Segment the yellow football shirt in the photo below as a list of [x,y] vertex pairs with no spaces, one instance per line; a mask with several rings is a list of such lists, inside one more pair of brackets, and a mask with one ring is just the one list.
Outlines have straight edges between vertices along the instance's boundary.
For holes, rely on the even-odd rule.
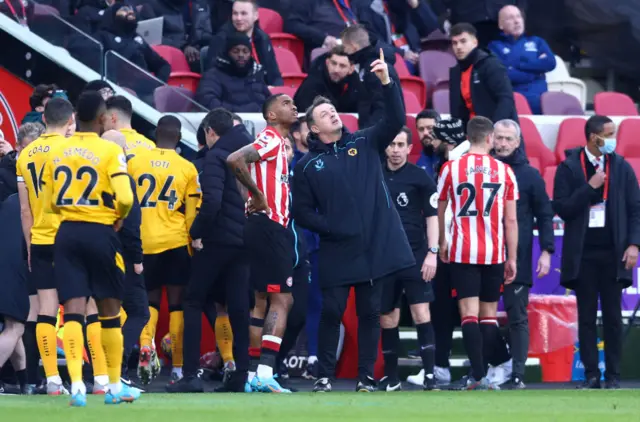
[[53,245],[60,222],[60,216],[46,212],[44,196],[42,192],[44,169],[52,147],[63,144],[67,140],[64,136],[57,134],[43,134],[20,153],[16,165],[17,181],[24,183],[28,193],[29,206],[33,217],[33,225],[31,229],[31,243],[38,245]]
[[124,135],[126,140],[125,151],[128,158],[130,158],[135,155],[142,151],[146,151],[151,150],[155,148],[155,143],[139,133],[133,129],[121,129],[120,132]]
[[128,161],[128,165],[130,174],[134,179],[142,213],[141,237],[144,254],[156,254],[164,251],[181,247],[189,244],[189,231],[196,214],[196,210],[199,205],[201,194],[197,171],[194,165],[182,157],[174,150],[155,148],[147,153],[138,155]]
[[63,221],[75,221],[111,225],[117,220],[126,217],[133,203],[133,195],[127,173],[126,158],[120,146],[101,138],[95,133],[77,132],[65,142],[51,148],[49,159],[45,166],[44,179],[44,192],[52,210],[61,215]]

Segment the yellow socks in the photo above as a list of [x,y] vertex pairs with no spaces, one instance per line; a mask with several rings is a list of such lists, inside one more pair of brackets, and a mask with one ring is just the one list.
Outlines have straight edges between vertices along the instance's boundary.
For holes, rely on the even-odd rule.
[[158,320],[159,308],[151,305],[149,306],[150,316],[148,323],[145,326],[141,334],[140,339],[140,347],[152,347],[153,340],[155,336],[156,329]]
[[183,364],[183,348],[184,326],[184,316],[181,307],[171,307],[170,312],[169,330],[171,339],[172,364],[173,368],[182,368]]
[[234,360],[233,355],[233,334],[228,315],[218,316],[215,322],[215,336],[221,356],[222,356],[224,363]]
[[84,315],[76,314],[65,314],[64,335],[63,342],[67,368],[72,384],[72,394],[79,392],[86,392],[84,384],[82,381],[82,368],[83,362],[84,340],[83,331]]
[[61,383],[57,363],[57,347],[56,318],[43,315],[38,315],[36,327],[36,337],[40,356],[42,360],[45,373],[47,378],[57,377],[56,382]]
[[[87,315],[86,322],[87,326],[86,328],[87,342],[91,358],[94,378],[107,376],[108,372],[107,362],[102,342],[102,330],[97,314]],[[106,380],[100,380],[100,384],[106,384]]]
[[120,322],[120,314],[112,317],[100,317],[102,341],[108,374],[110,391],[115,392],[119,392],[121,387],[120,380],[123,355],[123,337]]

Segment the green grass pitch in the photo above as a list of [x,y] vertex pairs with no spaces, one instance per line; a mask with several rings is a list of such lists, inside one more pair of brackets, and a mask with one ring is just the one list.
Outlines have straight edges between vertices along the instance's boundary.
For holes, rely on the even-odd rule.
[[245,421],[302,422],[321,421],[325,422],[380,421],[388,422],[423,421],[490,421],[540,422],[561,421],[640,421],[640,391],[634,390],[602,391],[533,390],[529,391],[461,392],[346,393],[274,395],[260,394],[207,394],[181,395],[151,394],[143,395],[137,403],[105,406],[101,397],[90,397],[86,408],[69,408],[66,397],[0,396],[0,421],[5,422],[129,422],[196,422],[203,421],[238,422]]

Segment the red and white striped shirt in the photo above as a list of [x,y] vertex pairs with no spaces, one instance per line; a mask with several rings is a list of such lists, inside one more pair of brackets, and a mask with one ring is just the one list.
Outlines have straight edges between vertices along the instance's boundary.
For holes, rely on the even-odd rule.
[[451,201],[454,218],[451,226],[452,240],[449,250],[449,262],[488,265],[502,263],[506,260],[504,226],[504,213],[506,201],[519,199],[517,183],[512,168],[488,155],[467,154],[457,160],[449,161],[443,166],[438,181],[439,201]]
[[289,182],[288,184],[289,171],[284,140],[276,130],[268,126],[257,137],[252,145],[261,157],[260,161],[249,164],[249,170],[251,175],[259,190],[263,193],[266,198],[270,212],[267,214],[270,219],[280,224],[286,228],[289,221]]

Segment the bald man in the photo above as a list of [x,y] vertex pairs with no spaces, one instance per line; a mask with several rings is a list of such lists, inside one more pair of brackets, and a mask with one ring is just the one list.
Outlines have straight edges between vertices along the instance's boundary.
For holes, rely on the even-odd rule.
[[[138,386],[133,384],[128,375],[128,363],[130,355],[141,334],[144,327],[149,320],[148,299],[143,276],[143,258],[140,234],[141,214],[140,205],[136,193],[135,181],[130,177],[132,190],[134,194],[134,204],[129,214],[125,219],[119,234],[126,268],[125,275],[125,290],[122,305],[126,319],[122,326],[124,341],[124,354],[122,372],[122,382],[128,385],[143,390]],[[118,130],[107,130],[102,134],[101,138],[115,143],[125,150],[126,136]]]
[[509,5],[502,8],[499,13],[499,27],[502,32],[499,40],[492,41],[488,47],[502,62],[508,71],[508,75],[514,91],[520,93],[526,97],[534,114],[542,114],[540,98],[543,93],[547,91],[547,84],[545,78],[545,73],[552,71],[556,65],[555,56],[546,42],[538,37],[525,35],[525,23],[521,11],[518,7]]

